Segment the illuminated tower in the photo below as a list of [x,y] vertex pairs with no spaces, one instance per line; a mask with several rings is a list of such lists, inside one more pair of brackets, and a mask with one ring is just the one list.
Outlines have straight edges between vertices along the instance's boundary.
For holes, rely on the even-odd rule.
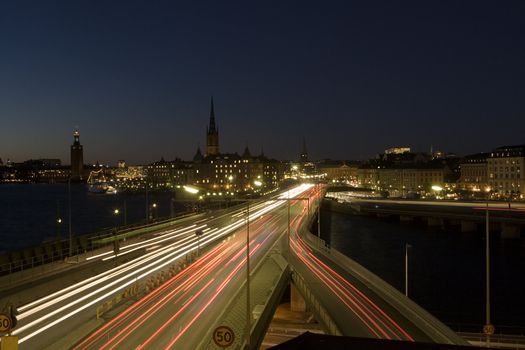
[[206,155],[214,155],[219,154],[219,137],[218,128],[216,127],[215,120],[214,110],[213,97],[211,99],[211,103],[210,118],[209,125],[207,128],[207,142]]
[[74,142],[71,146],[70,152],[71,162],[71,181],[79,181],[83,180],[83,147],[79,141],[79,131],[76,129],[73,135],[74,137]]

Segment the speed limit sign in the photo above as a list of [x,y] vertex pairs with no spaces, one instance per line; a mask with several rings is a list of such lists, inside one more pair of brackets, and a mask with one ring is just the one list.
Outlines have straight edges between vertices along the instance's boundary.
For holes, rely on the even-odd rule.
[[232,329],[226,326],[219,326],[214,330],[213,335],[213,340],[217,346],[224,348],[228,347],[232,345],[235,339],[235,337],[234,333]]
[[6,314],[0,313],[0,333],[6,333],[10,331],[12,327],[12,323],[11,318],[10,316]]

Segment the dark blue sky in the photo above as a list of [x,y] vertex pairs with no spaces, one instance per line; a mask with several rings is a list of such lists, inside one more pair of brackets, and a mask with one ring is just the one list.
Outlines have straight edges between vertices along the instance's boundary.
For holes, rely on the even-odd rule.
[[297,158],[304,135],[312,158],[366,159],[390,146],[403,145],[421,151],[433,148],[463,154],[484,151],[503,144],[525,144],[525,1],[314,1],[229,1],[63,1],[13,1],[0,3],[0,158],[20,161],[30,158],[60,158],[67,164],[74,126],[79,126],[86,160],[115,163],[118,158],[137,164],[176,156],[191,159],[198,144],[204,149],[210,94],[214,95],[221,151],[241,153],[247,143],[254,152],[264,147],[265,154],[280,159]]

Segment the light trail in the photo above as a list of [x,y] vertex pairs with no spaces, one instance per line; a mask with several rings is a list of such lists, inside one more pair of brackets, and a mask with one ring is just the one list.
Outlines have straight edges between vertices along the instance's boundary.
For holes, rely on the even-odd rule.
[[[18,308],[21,312],[18,318],[21,322],[13,334],[19,336],[20,344],[25,343],[29,340],[81,313],[139,281],[174,263],[184,256],[208,245],[213,244],[233,234],[238,230],[246,225],[247,207],[235,210],[236,219],[229,225],[210,227],[210,219],[206,222],[193,223],[177,229],[167,231],[141,242],[134,243],[123,246],[120,254],[125,254],[138,249],[149,250],[142,256],[92,277],[86,279]],[[273,225],[277,225],[278,219],[264,216],[284,205],[288,199],[298,195],[309,189],[313,185],[301,185],[284,193],[273,200],[268,200],[250,206],[249,219],[251,225],[260,227],[253,232],[255,238],[259,237],[259,230],[269,229]],[[255,243],[255,239],[251,241],[252,251],[250,255],[257,254],[270,238],[270,232],[262,242]],[[114,259],[113,252],[106,252],[90,258]],[[240,259],[244,248],[234,244],[238,259]],[[183,289],[192,290],[192,284],[181,284]],[[194,233],[199,229],[203,231],[203,235],[199,238]],[[231,212],[223,215],[221,220],[231,217]],[[219,293],[226,289],[227,283],[221,286]],[[220,267],[230,267],[230,263]],[[195,271],[189,268],[183,271]],[[167,290],[163,288],[158,290],[165,292]],[[237,266],[242,267],[242,261]],[[204,266],[195,264],[190,266]],[[202,275],[195,273],[196,277]],[[239,272],[239,268],[233,270]]]
[[301,227],[301,223],[304,219],[304,215],[293,221],[294,230],[291,239],[291,244],[292,250],[305,266],[311,271],[312,275],[319,279],[332,293],[334,297],[340,300],[361,322],[372,334],[378,338],[405,340],[415,341],[402,327],[389,316],[376,304],[356,287],[318,258],[306,242],[304,242],[298,233]]

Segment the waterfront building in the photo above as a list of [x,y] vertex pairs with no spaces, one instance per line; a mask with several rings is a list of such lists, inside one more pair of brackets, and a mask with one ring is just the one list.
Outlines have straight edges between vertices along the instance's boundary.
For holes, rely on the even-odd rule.
[[317,169],[320,174],[324,174],[324,178],[328,181],[337,182],[345,182],[349,183],[356,184],[359,165],[358,163],[351,163],[336,161],[325,161],[317,164]]
[[193,163],[195,181],[194,184],[199,187],[214,192],[226,192],[231,195],[237,192],[242,192],[256,190],[260,187],[267,188],[276,187],[283,178],[283,167],[280,161],[269,159],[262,154],[259,156],[252,156],[247,147],[242,156],[236,153],[227,153],[207,156]]
[[487,159],[489,155],[488,153],[479,153],[471,155],[465,156],[460,163],[460,177],[458,181],[458,188],[464,190],[475,192],[485,191],[489,187],[487,169]]
[[499,147],[493,150],[487,159],[488,175],[488,182],[492,195],[497,198],[520,199],[525,198],[525,178],[522,173],[525,167],[525,145],[516,145],[514,146],[505,146]]
[[451,170],[446,163],[441,161],[423,162],[387,162],[379,160],[373,160],[361,165],[357,170],[357,182],[360,187],[389,192],[389,196],[396,197],[406,197],[411,193],[415,193],[423,195],[433,193],[432,186],[445,188],[445,180],[451,172]]
[[184,162],[180,159],[176,159],[173,161],[165,161],[163,157],[161,160],[145,166],[145,173],[148,184],[151,188],[172,188],[175,186],[185,185],[193,182],[193,169],[191,163]]
[[79,131],[76,129],[73,135],[74,137],[74,142],[71,146],[70,150],[71,168],[71,181],[80,181],[84,180],[84,168],[83,151],[83,147],[79,141]]

